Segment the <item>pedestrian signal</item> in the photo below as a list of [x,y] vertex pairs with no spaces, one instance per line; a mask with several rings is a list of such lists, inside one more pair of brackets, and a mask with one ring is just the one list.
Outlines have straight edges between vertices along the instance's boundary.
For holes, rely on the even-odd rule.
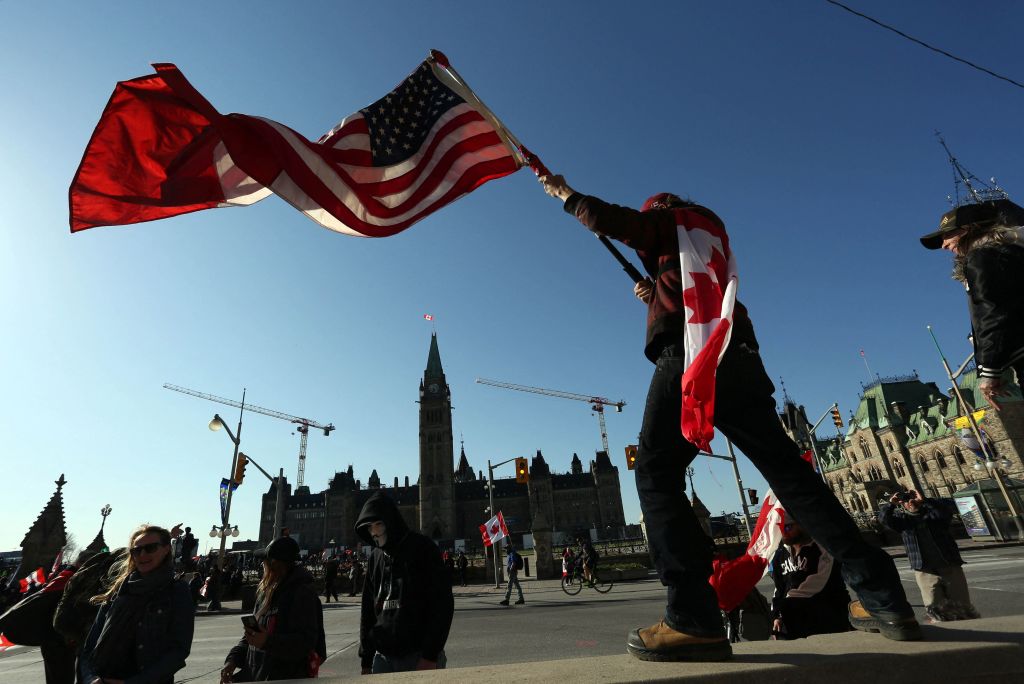
[[837,429],[840,429],[844,427],[844,423],[838,407],[837,405],[832,405],[834,406],[830,409],[832,416],[833,422]]
[[749,503],[752,505],[757,504],[759,500],[758,497],[757,490],[752,488],[747,490]]
[[626,462],[628,470],[634,470],[636,466],[638,447],[637,445],[629,445],[625,447]]
[[246,466],[248,462],[248,458],[244,453],[239,452],[234,475],[233,480],[236,486],[241,484],[244,478]]
[[524,484],[528,483],[529,479],[528,462],[527,458],[515,458],[516,482],[520,484]]

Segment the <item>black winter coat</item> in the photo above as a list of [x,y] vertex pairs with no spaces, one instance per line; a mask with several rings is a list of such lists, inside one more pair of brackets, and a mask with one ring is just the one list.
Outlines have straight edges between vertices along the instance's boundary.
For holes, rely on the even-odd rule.
[[[232,663],[243,670],[235,676],[235,681],[260,681],[308,678],[310,656],[315,651],[321,661],[326,658],[326,649],[322,606],[313,585],[313,576],[302,566],[295,566],[283,579],[272,595],[270,607],[259,617],[260,628],[270,633],[262,649],[251,646],[243,638],[229,652],[225,664]],[[263,605],[263,598],[258,596],[254,614],[260,615]]]
[[370,556],[363,587],[360,632],[360,655],[362,667],[371,667],[375,651],[387,656],[403,656],[418,653],[426,660],[435,661],[446,643],[454,612],[454,606],[451,584],[436,543],[423,535],[409,530],[393,500],[378,492],[366,502],[357,521],[357,532],[367,544],[373,544],[366,523],[373,521],[383,521],[387,527],[387,540],[383,548],[374,548]]
[[1018,245],[988,244],[976,247],[967,254],[964,272],[967,283],[969,308],[974,336],[975,353],[980,377],[1000,377],[1007,368],[1024,362],[1024,251],[1024,247]]

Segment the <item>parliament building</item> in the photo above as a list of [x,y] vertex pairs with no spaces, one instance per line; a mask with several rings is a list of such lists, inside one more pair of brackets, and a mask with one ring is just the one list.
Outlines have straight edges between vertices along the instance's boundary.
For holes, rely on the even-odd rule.
[[[464,539],[470,549],[481,546],[479,526],[489,518],[486,478],[482,470],[474,471],[462,445],[457,466],[454,459],[451,392],[442,367],[436,334],[432,334],[425,371],[419,383],[419,476],[413,480],[395,476],[390,487],[373,468],[364,485],[350,464],[346,471],[336,472],[325,490],[313,494],[306,485],[293,490],[285,480],[282,500],[284,525],[306,550],[316,551],[329,545],[355,547],[358,541],[353,525],[364,503],[374,492],[383,491],[395,501],[407,524],[449,548],[455,540]],[[567,472],[554,472],[539,449],[530,462],[529,483],[518,484],[514,477],[494,480],[494,507],[502,513],[511,534],[531,533],[536,528],[550,532],[556,544],[561,535],[597,528],[603,536],[617,533],[625,524],[618,471],[604,451],[598,451],[587,469],[574,453]],[[259,541],[262,546],[272,540],[277,496],[275,484],[262,497]]]

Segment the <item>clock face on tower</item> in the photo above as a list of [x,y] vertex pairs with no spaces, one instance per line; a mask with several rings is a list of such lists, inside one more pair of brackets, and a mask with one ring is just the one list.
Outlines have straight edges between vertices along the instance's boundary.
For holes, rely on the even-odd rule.
[[439,385],[436,383],[431,383],[428,387],[429,392],[432,394],[437,394],[439,391]]

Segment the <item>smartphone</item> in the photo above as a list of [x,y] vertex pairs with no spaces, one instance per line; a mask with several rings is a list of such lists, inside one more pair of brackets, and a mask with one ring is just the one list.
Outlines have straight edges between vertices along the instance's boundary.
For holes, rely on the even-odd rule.
[[245,628],[251,631],[257,632],[261,631],[257,618],[251,614],[241,616],[241,620]]

